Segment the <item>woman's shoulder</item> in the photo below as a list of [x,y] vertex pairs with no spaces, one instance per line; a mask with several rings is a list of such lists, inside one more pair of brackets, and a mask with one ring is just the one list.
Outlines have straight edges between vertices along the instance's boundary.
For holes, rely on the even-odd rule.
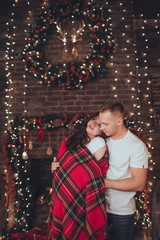
[[95,144],[97,143],[100,144],[105,144],[105,139],[100,136],[98,136],[94,138],[90,141]]

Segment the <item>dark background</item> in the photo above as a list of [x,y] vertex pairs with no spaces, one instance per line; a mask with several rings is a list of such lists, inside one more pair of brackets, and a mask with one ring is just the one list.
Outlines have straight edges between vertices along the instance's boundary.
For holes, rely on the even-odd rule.
[[[155,18],[160,12],[160,0],[133,0],[134,12],[135,16],[139,17],[139,14],[143,14],[144,18]],[[13,1],[9,0],[0,0],[0,6],[1,10],[3,9],[7,12],[8,9],[10,4]]]

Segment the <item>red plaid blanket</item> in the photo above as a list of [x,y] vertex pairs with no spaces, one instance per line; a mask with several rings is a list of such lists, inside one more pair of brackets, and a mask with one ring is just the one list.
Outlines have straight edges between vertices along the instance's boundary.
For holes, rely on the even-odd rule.
[[108,162],[108,151],[106,148],[106,155],[99,161],[97,161],[86,147],[82,148],[79,146],[76,151],[72,152],[72,153],[66,149],[64,142],[62,142],[59,153],[58,158],[60,162],[60,167],[56,171],[54,175],[52,194],[47,237],[48,240],[60,239],[75,240],[84,240],[89,239],[100,240],[104,240],[107,232],[107,218],[105,206],[105,190],[103,177],[107,170],[109,165]]

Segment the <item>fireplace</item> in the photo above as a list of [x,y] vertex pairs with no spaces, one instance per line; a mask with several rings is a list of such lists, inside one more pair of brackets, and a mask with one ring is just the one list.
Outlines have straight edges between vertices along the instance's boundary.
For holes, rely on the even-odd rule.
[[31,183],[33,191],[33,202],[34,200],[33,214],[32,227],[38,226],[39,225],[47,221],[48,216],[49,212],[51,193],[53,173],[52,175],[51,171],[51,165],[52,159],[32,159],[31,162]]

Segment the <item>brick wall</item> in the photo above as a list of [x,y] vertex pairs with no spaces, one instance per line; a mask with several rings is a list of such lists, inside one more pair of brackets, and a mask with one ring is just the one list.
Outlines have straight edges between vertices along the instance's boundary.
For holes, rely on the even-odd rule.
[[[115,93],[118,97],[114,99],[121,101],[125,106],[127,111],[133,111],[133,104],[136,103],[136,90],[134,94],[130,87],[136,87],[135,72],[132,70],[135,69],[135,56],[133,44],[133,32],[132,9],[132,5],[127,3],[126,7],[127,9],[127,16],[123,22],[121,19],[121,12],[119,11],[119,2],[114,0],[111,4],[111,14],[113,26],[113,32],[116,42],[115,52],[112,57],[108,62],[108,67],[104,76],[99,76],[97,81],[91,82],[83,89],[79,90],[67,91],[62,87],[49,87],[37,84],[37,79],[32,76],[28,73],[26,75],[26,81],[27,85],[25,98],[27,113],[30,116],[40,116],[52,114],[74,114],[78,112],[85,112],[85,113],[97,111],[99,108],[105,101],[112,100]],[[24,107],[23,103],[24,97],[23,93],[24,89],[24,81],[23,77],[24,71],[24,65],[22,61],[22,54],[25,42],[25,35],[24,30],[26,29],[27,19],[27,10],[24,2],[17,4],[15,17],[16,32],[14,54],[14,62],[15,66],[12,70],[12,79],[14,79],[13,86],[14,89],[12,107],[13,116],[23,116]],[[62,42],[58,39],[56,34],[52,34],[44,47],[44,53],[47,60],[61,61]],[[46,157],[46,149],[48,138],[48,133],[45,133],[45,141],[42,145],[34,139],[34,133],[33,131],[34,146],[34,150],[29,153],[31,158],[37,154],[37,157]],[[87,55],[90,50],[89,41],[89,35],[87,31],[83,37],[83,44],[78,44],[79,56],[80,60],[83,56]],[[38,1],[33,1],[31,5],[32,16],[31,21],[36,23],[37,15],[41,10],[41,3]],[[51,140],[54,146],[56,132],[51,135]],[[128,44],[127,51],[125,50],[126,44],[126,38],[130,38],[130,43]],[[126,34],[125,38],[122,38],[122,31]],[[127,31],[125,29],[125,24],[129,25]],[[131,83],[126,83],[129,76]],[[114,93],[113,88],[115,85],[117,89]],[[132,98],[131,93],[135,98],[135,100]],[[131,65],[127,68],[127,63]],[[119,81],[114,81],[116,77]],[[132,75],[128,74],[132,71]],[[65,30],[65,24],[63,27]],[[129,60],[127,57],[129,54]],[[68,27],[68,22],[66,27]]]
[[[132,5],[127,3],[127,16],[124,21],[121,20],[122,14],[119,10],[119,1],[113,1],[110,3],[111,11],[111,15],[113,27],[113,33],[116,43],[115,52],[113,56],[108,62],[105,75],[98,77],[97,81],[88,83],[84,89],[67,91],[62,87],[53,88],[37,84],[37,80],[27,72],[26,77],[26,81],[27,85],[25,98],[27,113],[30,116],[40,116],[52,114],[56,114],[63,115],[64,113],[69,114],[74,114],[78,112],[85,113],[97,111],[104,102],[113,99],[113,94],[119,96],[114,100],[120,100],[125,105],[126,109],[133,111],[133,103],[136,101],[131,97],[131,86],[136,87],[135,74],[134,70],[135,68],[135,56],[133,44],[133,33],[132,10]],[[36,0],[32,0],[30,6],[26,7],[25,1],[18,3],[16,8],[14,8],[15,13],[14,22],[16,29],[15,45],[14,50],[14,66],[12,69],[13,89],[14,87],[13,95],[12,108],[13,116],[23,116],[24,107],[23,103],[24,97],[23,93],[24,89],[24,80],[23,76],[24,72],[24,64],[22,61],[22,54],[25,42],[25,35],[24,31],[27,27],[28,20],[27,19],[28,10],[31,10],[32,16],[29,21],[36,22],[37,14],[41,12],[41,1]],[[27,151],[32,162],[35,159],[52,159],[46,153],[48,145],[48,132],[44,132],[44,142],[41,144],[37,139],[37,132],[32,130],[33,150]],[[44,54],[49,61],[61,61],[62,42],[58,39],[56,34],[50,35],[44,50]],[[84,58],[89,53],[90,49],[89,43],[90,39],[88,32],[83,33],[83,43],[78,45],[79,57],[80,60]],[[43,206],[37,205],[34,222],[35,225],[47,219],[49,206],[43,204]],[[62,130],[59,131],[60,139],[57,144],[57,131],[51,131],[51,143],[53,150],[53,155],[56,155],[63,135]],[[127,51],[125,50],[126,44],[125,38],[122,38],[122,32],[125,30],[126,37],[130,39]],[[130,76],[130,83],[127,84],[127,79],[130,71],[134,72]],[[66,26],[62,24],[62,28],[70,30],[66,22]],[[113,86],[117,86],[117,91],[113,91]],[[126,32],[125,24],[129,25]],[[27,142],[29,139],[29,133],[27,133]],[[3,32],[5,40],[5,26]],[[136,100],[136,91],[132,95],[134,95]],[[8,19],[3,18],[3,23]],[[130,59],[126,58],[129,53]],[[127,63],[129,63],[130,67],[127,67]],[[64,134],[68,135],[67,130]],[[10,10],[13,8],[11,5]],[[118,81],[115,80],[117,77]]]
[[[137,102],[137,80],[136,73],[135,39],[135,31],[141,23],[137,22],[133,24],[133,7],[131,2],[122,0],[120,5],[120,0],[113,0],[109,2],[110,14],[112,21],[113,32],[116,42],[115,52],[108,62],[106,72],[103,76],[99,76],[97,81],[88,83],[84,89],[67,91],[62,87],[53,88],[37,84],[37,80],[27,72],[26,77],[26,81],[27,85],[25,98],[27,113],[30,116],[40,116],[52,114],[74,114],[78,112],[83,112],[85,113],[97,111],[104,102],[115,99],[123,103],[127,111],[136,113],[136,108],[132,106]],[[37,15],[41,12],[41,5],[42,1],[36,0],[31,0],[30,5],[26,7],[26,1],[20,1],[14,9],[15,15],[14,22],[16,27],[15,34],[16,32],[14,52],[14,66],[12,69],[13,89],[14,87],[13,95],[12,108],[13,116],[23,116],[24,107],[23,103],[24,97],[23,93],[24,89],[24,81],[23,77],[24,71],[24,64],[22,61],[22,54],[25,42],[25,33],[24,31],[27,27],[28,10],[30,10],[32,15],[29,21],[36,22]],[[1,15],[2,31],[0,39],[2,46],[0,59],[1,69],[4,69],[0,72],[1,82],[1,114],[1,123],[0,130],[2,136],[3,134],[5,121],[6,123],[4,108],[4,91],[6,79],[5,72],[5,47],[6,21],[11,18],[9,14],[13,9],[12,4],[6,1],[8,8],[1,8]],[[44,142],[41,144],[37,139],[37,131],[32,131],[33,145],[33,150],[27,151],[31,160],[51,158],[46,153],[48,145],[48,132],[45,132]],[[48,60],[61,61],[62,42],[58,40],[56,35],[51,35],[44,49],[44,54]],[[89,35],[85,32],[83,43],[78,45],[79,57],[87,55],[90,50],[89,43]],[[51,142],[53,150],[53,155],[56,155],[59,147],[59,141],[57,144],[57,131],[51,131]],[[158,146],[159,136],[155,129],[155,138],[157,153],[159,150]],[[149,118],[145,113],[147,107],[144,102],[143,109],[143,113],[142,118]],[[2,170],[3,168],[3,154],[1,153],[1,159],[0,164]],[[145,83],[142,81],[141,89],[142,95]],[[60,141],[63,135],[62,130],[60,130]],[[125,6],[126,12],[123,12],[123,6]],[[158,73],[158,68],[152,67]],[[106,1],[99,1],[104,5]],[[154,50],[156,53],[156,46],[153,45]],[[29,139],[29,135],[27,132],[27,142]],[[141,41],[137,34],[137,40]],[[156,160],[159,154],[155,154]],[[46,218],[48,213],[45,210]],[[0,146],[3,142],[1,138]],[[116,90],[112,89],[116,86]],[[135,91],[131,90],[135,87]],[[66,135],[69,135],[66,130]]]

